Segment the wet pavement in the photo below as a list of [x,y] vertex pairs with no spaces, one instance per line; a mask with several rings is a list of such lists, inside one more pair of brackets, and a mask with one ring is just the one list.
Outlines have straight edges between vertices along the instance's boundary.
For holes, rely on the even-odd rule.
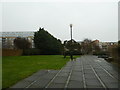
[[11,87],[12,88],[99,88],[103,89],[112,88],[119,88],[119,83],[118,72],[118,68],[111,64],[107,62],[103,59],[101,58],[97,58],[97,56],[87,55],[86,56],[82,56],[74,61],[70,61],[60,70],[40,70],[39,72],[35,73],[31,76],[23,80],[22,80],[16,84]]

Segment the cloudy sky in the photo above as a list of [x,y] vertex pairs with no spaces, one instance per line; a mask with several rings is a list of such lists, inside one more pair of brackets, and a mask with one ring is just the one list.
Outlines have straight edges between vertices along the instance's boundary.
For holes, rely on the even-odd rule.
[[69,24],[72,23],[73,25],[73,37],[76,41],[80,41],[84,39],[84,38],[88,38],[93,40],[97,39],[101,41],[117,41],[118,39],[118,2],[112,2],[106,1],[108,2],[101,1],[103,2],[6,2],[2,3],[2,31],[37,31],[39,27],[43,27],[49,32],[57,38],[61,39],[62,41],[70,39],[70,31]]

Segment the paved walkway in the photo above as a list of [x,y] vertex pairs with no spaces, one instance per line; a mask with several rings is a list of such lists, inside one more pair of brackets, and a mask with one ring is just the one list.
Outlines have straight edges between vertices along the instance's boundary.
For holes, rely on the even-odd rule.
[[116,67],[111,64],[107,62],[103,59],[102,58],[98,58],[95,56],[91,56],[86,55],[88,56],[83,56],[79,58],[76,59],[76,61],[70,61],[60,70],[42,70],[23,80],[19,82],[15,85],[10,88],[106,88],[118,88],[118,87],[120,84],[118,82],[118,71],[117,67]]

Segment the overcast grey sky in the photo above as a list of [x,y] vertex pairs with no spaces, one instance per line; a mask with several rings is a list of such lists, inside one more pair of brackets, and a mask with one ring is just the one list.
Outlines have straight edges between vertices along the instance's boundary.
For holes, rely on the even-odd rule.
[[76,41],[80,41],[84,39],[85,38],[89,38],[93,40],[97,39],[101,41],[117,41],[118,39],[118,3],[116,2],[71,2],[73,3],[67,2],[60,2],[62,3],[56,2],[17,2],[19,3],[12,2],[10,3],[3,3],[2,16],[3,31],[37,31],[39,27],[43,27],[49,32],[57,38],[61,39],[62,41],[70,39],[70,31],[69,24],[72,23],[73,25],[73,37]]

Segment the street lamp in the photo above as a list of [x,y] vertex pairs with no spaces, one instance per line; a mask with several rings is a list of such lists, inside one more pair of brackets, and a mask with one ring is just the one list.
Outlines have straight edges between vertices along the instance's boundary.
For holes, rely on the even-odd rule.
[[71,43],[72,41],[72,26],[74,25],[70,24],[71,36]]
[[71,45],[70,50],[70,56],[71,60],[73,60],[72,47],[72,26],[74,25],[70,24],[71,37],[71,43],[70,47]]

